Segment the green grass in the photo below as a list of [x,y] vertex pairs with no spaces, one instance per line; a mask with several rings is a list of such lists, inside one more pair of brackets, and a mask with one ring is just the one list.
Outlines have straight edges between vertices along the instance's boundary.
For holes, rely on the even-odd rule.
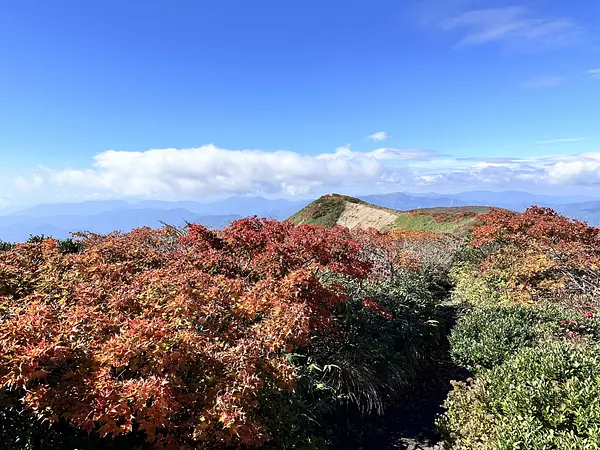
[[491,207],[487,206],[458,206],[456,207],[440,207],[422,208],[414,210],[407,212],[433,213],[441,212],[450,215],[456,215],[463,212],[481,214],[487,213],[496,208]]
[[345,196],[337,194],[332,194],[323,196],[310,204],[288,219],[298,225],[302,224],[319,225],[330,227],[335,226],[339,218],[345,210],[346,203],[358,203],[368,205],[368,203],[353,197]]
[[454,208],[444,207],[432,208],[415,210],[401,213],[392,225],[390,229],[402,229],[434,232],[438,233],[459,234],[464,232],[476,222],[476,215],[488,212],[491,209],[487,207],[458,207]]

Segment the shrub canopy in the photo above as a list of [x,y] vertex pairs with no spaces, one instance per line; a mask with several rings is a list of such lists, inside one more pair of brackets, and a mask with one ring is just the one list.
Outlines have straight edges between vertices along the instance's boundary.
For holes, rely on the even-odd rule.
[[280,443],[298,431],[298,421],[341,401],[350,401],[367,411],[380,410],[390,396],[409,386],[418,369],[424,348],[437,339],[434,302],[419,272],[423,264],[400,243],[381,232],[366,232],[249,218],[237,221],[220,232],[192,224],[183,231],[168,227],[159,230],[143,229],[106,235],[84,234],[66,250],[51,238],[19,245],[0,253],[0,401],[11,401],[13,410],[23,409],[37,419],[68,426],[103,437],[137,436],[153,447],[193,448],[254,447],[277,438]]
[[61,253],[55,240],[23,244],[0,254],[0,387],[6,391],[24,393],[23,405],[41,418],[54,422],[62,419],[86,431],[97,430],[101,436],[142,432],[148,441],[161,446],[184,442],[258,445],[269,439],[270,430],[257,413],[257,397],[265,390],[294,390],[296,371],[284,354],[308,345],[312,334],[326,333],[335,326],[330,317],[349,296],[342,283],[320,281],[318,273],[325,271],[355,280],[365,279],[372,269],[372,262],[364,258],[363,243],[344,228],[326,229],[257,219],[239,220],[220,233],[194,224],[182,235],[167,227],[161,230],[139,229],[127,234],[85,235],[83,253]]

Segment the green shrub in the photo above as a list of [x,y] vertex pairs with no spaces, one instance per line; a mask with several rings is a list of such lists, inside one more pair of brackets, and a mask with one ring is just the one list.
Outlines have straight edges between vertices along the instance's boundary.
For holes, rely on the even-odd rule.
[[[441,337],[438,304],[427,288],[427,282],[419,273],[403,273],[380,284],[363,283],[349,286],[354,295],[352,299],[343,305],[343,310],[334,319],[339,325],[340,333],[313,338],[310,352],[290,355],[300,375],[298,384],[293,393],[280,392],[261,402],[264,406],[260,414],[271,417],[278,427],[273,434],[277,436],[268,448],[328,448],[335,443],[335,436],[347,432],[349,418],[374,414],[383,414],[389,406],[394,405],[411,394],[417,381],[439,356]],[[380,309],[368,308],[362,300],[367,295]]]
[[83,245],[82,243],[71,238],[67,238],[59,241],[58,242],[59,253],[80,253],[83,249]]
[[498,306],[474,310],[459,319],[450,336],[452,358],[457,364],[474,372],[499,365],[508,357],[515,353],[520,348],[535,345],[543,338],[556,334],[566,335],[560,321],[582,319],[578,313],[549,306],[539,307],[530,307],[519,305],[512,306]]
[[14,248],[15,244],[9,242],[1,241],[0,242],[0,251],[8,251]]
[[46,239],[48,239],[52,237],[50,236],[46,236],[43,234],[39,235],[29,235],[31,236],[27,239],[26,243],[41,243]]
[[576,345],[559,341],[550,341],[531,348],[522,348],[513,356],[497,367],[482,373],[478,380],[468,383],[457,383],[445,403],[446,413],[438,421],[443,436],[452,449],[543,450],[600,449],[600,348],[595,345]]
[[489,450],[493,448],[491,443],[497,441],[496,432],[492,420],[493,416],[489,413],[487,390],[484,384],[476,380],[468,379],[467,382],[450,381],[453,388],[444,404],[445,414],[439,417],[436,423],[445,443],[453,450]]
[[500,305],[508,305],[514,303],[503,291],[483,277],[480,272],[478,263],[472,261],[459,263],[451,270],[450,277],[454,285],[452,296],[453,300],[459,303],[478,307]]
[[[427,289],[427,284],[423,277],[414,273],[403,273],[383,283],[356,286],[355,299],[347,303],[337,320],[344,332],[330,340],[319,343],[319,359],[323,365],[328,364],[343,368],[345,372],[337,374],[346,380],[344,395],[351,399],[360,400],[361,406],[367,412],[372,409],[369,405],[381,405],[385,397],[393,397],[406,393],[423,368],[428,366],[435,355],[434,350],[439,347],[440,335],[438,303]],[[375,383],[369,381],[358,384],[360,378],[368,379],[371,372],[378,386],[373,389],[378,395],[366,387]],[[365,305],[361,300],[366,296],[382,308],[378,310]],[[326,360],[321,357],[327,355]]]

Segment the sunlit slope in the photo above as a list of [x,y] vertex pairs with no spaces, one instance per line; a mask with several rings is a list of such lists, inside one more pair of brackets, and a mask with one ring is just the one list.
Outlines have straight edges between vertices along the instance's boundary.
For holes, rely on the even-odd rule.
[[438,233],[460,233],[468,228],[475,222],[477,215],[488,212],[491,208],[483,206],[477,206],[445,207],[420,209],[409,211],[400,211],[376,206],[352,197],[335,194],[331,194],[322,197],[311,203],[288,219],[297,224],[312,224],[330,227],[340,225],[350,228],[374,228],[378,230],[386,230],[399,229],[423,231],[428,231]]

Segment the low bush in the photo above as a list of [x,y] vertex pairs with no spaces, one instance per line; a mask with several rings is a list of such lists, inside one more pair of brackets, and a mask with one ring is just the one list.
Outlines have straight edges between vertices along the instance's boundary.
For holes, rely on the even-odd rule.
[[460,262],[453,267],[450,272],[450,278],[453,282],[452,299],[457,303],[472,307],[485,307],[499,305],[509,305],[515,303],[509,296],[504,293],[500,286],[496,285],[481,274],[479,264],[471,262]]
[[326,360],[339,368],[336,375],[348,381],[338,384],[348,390],[342,394],[365,411],[383,412],[387,399],[396,399],[409,391],[421,372],[431,364],[439,345],[440,333],[439,313],[436,301],[427,287],[426,280],[417,273],[405,272],[388,281],[365,285],[354,291],[353,300],[344,305],[338,320],[341,332],[336,335],[329,335],[327,344],[323,346],[328,355]]
[[481,374],[477,380],[466,383],[456,383],[445,404],[446,412],[439,420],[438,424],[450,448],[458,450],[487,449],[560,450],[600,448],[600,349],[596,346],[580,346],[565,342],[556,341],[543,343],[536,347],[522,348],[513,356],[500,365]]
[[455,285],[453,299],[468,311],[458,321],[450,337],[452,359],[459,365],[473,372],[477,377],[466,382],[453,382],[453,388],[445,403],[446,412],[437,421],[448,447],[455,450],[600,449],[600,321],[597,314],[597,295],[600,290],[600,229],[562,216],[547,208],[533,207],[521,214],[503,210],[494,210],[480,217],[470,236],[470,244],[459,253],[451,275]]
[[[536,345],[543,339],[553,335],[560,336],[566,336],[565,328],[569,320],[584,319],[579,313],[550,306],[540,307],[529,307],[521,305],[515,305],[506,307],[500,306],[477,309],[461,317],[452,331],[450,338],[452,359],[459,365],[473,372],[497,366],[521,348]],[[593,330],[585,328],[589,333]]]
[[590,226],[585,223],[562,216],[549,208],[531,207],[521,214],[503,210],[494,210],[479,218],[480,223],[473,228],[471,246],[483,248],[494,248],[480,266],[481,275],[495,288],[509,296],[512,301],[526,303],[552,302],[567,305],[576,305],[583,308],[595,305],[600,289],[600,228]]
[[[183,233],[170,227],[162,230],[141,229],[125,234],[80,236],[84,250],[63,252],[52,238],[19,245],[0,256],[0,394],[12,400],[2,413],[37,417],[48,430],[46,442],[57,432],[57,439],[77,438],[88,433],[103,442],[130,442],[122,448],[144,447],[217,448],[270,445],[276,448],[318,448],[327,444],[328,415],[341,406],[368,413],[382,411],[393,398],[403,395],[422,366],[428,364],[427,352],[437,340],[435,303],[420,272],[391,257],[391,275],[373,274],[375,262],[363,248],[371,241],[371,250],[385,243],[386,236],[351,231],[255,219],[238,220],[219,233],[193,224]],[[33,432],[0,423],[0,433],[39,437],[37,420]]]
[[16,244],[4,241],[0,241],[0,251],[6,251],[10,250],[14,248]]
[[304,448],[309,442],[315,448],[328,448],[339,443],[337,438],[352,439],[348,432],[352,418],[381,415],[392,405],[396,405],[413,395],[415,384],[440,356],[439,344],[441,335],[437,302],[426,289],[426,282],[419,274],[406,272],[382,283],[352,283],[346,280],[351,296],[333,318],[338,325],[335,333],[314,335],[309,349],[288,355],[297,370],[297,383],[293,393],[280,392],[261,402],[264,413],[274,418],[268,422],[278,425],[276,438],[268,444],[268,448]]

